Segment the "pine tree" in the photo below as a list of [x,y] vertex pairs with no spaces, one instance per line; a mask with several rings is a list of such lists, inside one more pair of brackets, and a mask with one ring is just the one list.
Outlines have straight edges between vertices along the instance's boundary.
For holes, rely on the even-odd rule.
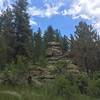
[[1,66],[5,64],[6,62],[6,50],[7,46],[5,42],[5,38],[3,36],[3,31],[2,33],[3,29],[3,23],[4,19],[2,14],[0,17],[0,69],[1,67]]
[[1,22],[0,27],[0,59],[3,59],[1,60],[0,61],[1,61],[0,64],[3,62],[4,64],[12,62],[12,61],[14,58],[13,53],[14,55],[15,38],[14,27],[13,20],[13,16],[12,12],[10,8],[7,8],[6,11],[2,12],[2,15],[0,17],[0,24]]
[[34,40],[33,38],[34,42],[34,59],[32,59],[36,62],[38,62],[42,54],[42,47],[43,43],[42,45],[42,39],[41,35],[42,33],[40,27],[37,32],[34,33]]
[[67,36],[65,35],[64,34],[63,41],[63,53],[67,53],[69,49],[69,40]]
[[5,42],[7,47],[6,50],[6,54],[7,58],[6,56],[7,62],[12,62],[10,61],[14,60],[14,55],[13,57],[15,50],[15,34],[14,27],[13,18],[13,14],[10,8],[6,8],[8,9],[4,12],[3,16],[4,18],[2,29],[3,29],[2,33],[5,40],[4,42]]
[[95,44],[97,40],[97,36],[95,31],[93,29],[91,25],[88,25],[84,22],[80,22],[78,26],[76,26],[75,36],[74,49],[73,47],[74,51],[74,54],[73,52],[74,56],[74,61],[76,61],[76,63],[80,66],[81,66],[85,69],[88,74],[93,72],[95,69],[97,61],[96,58],[96,54],[95,49],[96,51],[96,46]]
[[16,48],[15,57],[19,56],[23,56],[27,58],[28,60],[32,59],[32,54],[33,56],[32,51],[33,53],[32,38],[32,32],[29,22],[29,16],[27,12],[27,7],[28,5],[27,0],[17,0],[15,5],[14,6],[13,12],[15,16],[15,20],[14,18],[15,22],[15,26],[16,40],[16,46],[15,50]]
[[75,48],[74,50],[75,46],[75,39],[74,35],[70,34],[69,47],[69,52],[70,50],[69,54],[70,52],[70,57],[74,57],[73,56],[75,52]]
[[97,55],[96,54],[97,64],[96,62],[97,66],[95,66],[96,70],[99,71],[100,69],[100,36],[98,34],[96,43],[95,46],[96,44],[95,51]]
[[53,26],[49,26],[45,32],[44,37],[45,48],[47,48],[48,44],[48,42],[56,41],[56,35],[55,30],[51,27]]
[[62,42],[62,36],[60,30],[56,29],[55,32],[55,41],[60,42]]

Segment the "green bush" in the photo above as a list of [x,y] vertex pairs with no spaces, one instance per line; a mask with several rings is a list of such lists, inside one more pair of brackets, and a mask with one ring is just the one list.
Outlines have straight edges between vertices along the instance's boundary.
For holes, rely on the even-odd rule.
[[89,78],[84,74],[80,74],[78,77],[77,81],[78,87],[80,91],[81,94],[87,94],[88,93],[88,89],[89,83],[88,85]]
[[67,80],[65,76],[61,75],[59,76],[54,80],[53,87],[54,94],[59,95],[65,97],[69,100],[72,98],[73,98],[74,94],[77,93],[77,88],[78,87],[74,86],[71,85],[69,80],[68,79]]
[[93,78],[97,80],[98,79],[100,79],[100,72],[98,71],[93,74]]
[[67,65],[70,63],[66,60],[59,60],[61,61],[56,61],[58,62],[54,65],[56,66],[55,69],[55,73],[58,75],[65,75],[67,70]]
[[90,81],[89,90],[89,95],[96,97],[100,97],[100,79],[96,80],[92,80]]
[[13,63],[9,64],[7,64],[5,69],[3,73],[3,76],[4,84],[15,84],[17,79],[17,68],[16,70],[17,66]]
[[47,67],[48,61],[44,56],[40,56],[39,60],[36,62],[36,65],[43,67]]
[[98,89],[99,88],[100,91],[100,79],[98,79],[97,81],[96,79],[95,85]]
[[19,57],[17,60],[17,63],[12,62],[12,63],[6,65],[6,66],[3,72],[2,71],[3,74],[3,78],[2,76],[3,80],[3,83],[8,84],[18,84],[22,82],[24,83],[24,80],[23,80],[25,76],[25,72],[26,73],[28,69],[28,64],[24,61],[26,60],[21,58],[23,57]]
[[70,82],[71,85],[73,85],[78,88],[79,89],[77,89],[79,93],[83,94],[87,94],[88,90],[88,83],[89,79],[88,76],[82,73],[76,74],[78,75],[71,73],[73,72],[68,72],[66,75],[66,77]]

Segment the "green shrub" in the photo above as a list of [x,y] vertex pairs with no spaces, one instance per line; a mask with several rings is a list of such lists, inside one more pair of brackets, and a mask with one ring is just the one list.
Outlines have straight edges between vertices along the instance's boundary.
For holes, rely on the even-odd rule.
[[97,97],[100,97],[100,79],[96,80],[92,80],[90,81],[89,90],[89,95]]
[[80,74],[78,77],[77,81],[78,87],[80,91],[81,94],[87,94],[88,93],[88,89],[89,83],[88,85],[89,78],[84,74]]
[[66,77],[70,82],[70,84],[75,86],[76,87],[77,87],[78,92],[82,94],[87,94],[88,88],[88,83],[89,79],[88,76],[82,73],[76,74],[78,75],[71,73],[73,72],[68,72],[66,76]]
[[15,82],[17,78],[17,72],[16,68],[17,66],[13,63],[9,64],[7,64],[5,69],[3,73],[3,76],[4,84],[15,84]]
[[93,78],[97,80],[98,79],[100,79],[100,72],[98,71],[93,74]]
[[39,60],[36,62],[37,65],[43,67],[47,67],[48,62],[46,58],[44,56],[40,56]]
[[4,81],[2,81],[6,84],[18,84],[23,81],[24,84],[24,80],[22,79],[26,76],[24,74],[26,73],[28,69],[28,64],[24,61],[26,60],[21,57],[20,56],[17,60],[17,63],[12,62],[12,63],[6,65],[5,70],[3,72],[3,77],[2,77]]
[[68,79],[67,80],[65,76],[61,75],[59,76],[55,79],[55,80],[53,84],[53,90],[55,95],[59,95],[65,97],[69,100],[72,98],[73,98],[74,94],[74,93],[78,93],[75,91],[77,91],[77,87],[75,86],[71,86],[70,81]]
[[[69,86],[70,84],[68,80],[66,80],[64,76],[59,76],[61,77],[57,77],[57,79],[55,81],[55,89],[57,94],[59,95],[63,95],[63,96],[70,93],[67,91],[69,90]],[[67,92],[69,93],[66,93]]]
[[58,75],[65,75],[67,70],[67,65],[70,63],[66,60],[59,60],[61,61],[56,61],[58,62],[54,65],[56,66],[55,69],[55,73]]

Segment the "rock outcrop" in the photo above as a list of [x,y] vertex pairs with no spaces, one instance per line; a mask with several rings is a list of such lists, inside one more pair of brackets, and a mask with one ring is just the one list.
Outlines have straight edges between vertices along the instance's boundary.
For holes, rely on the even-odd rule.
[[48,42],[48,48],[46,53],[47,55],[48,61],[54,61],[58,59],[63,55],[61,46],[59,42],[58,42],[52,41],[54,42]]

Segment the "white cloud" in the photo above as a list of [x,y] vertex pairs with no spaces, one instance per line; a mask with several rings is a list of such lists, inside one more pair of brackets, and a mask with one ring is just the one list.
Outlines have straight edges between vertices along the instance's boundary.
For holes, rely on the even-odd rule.
[[[39,8],[35,6],[29,7],[28,13],[32,16],[30,17],[38,16],[39,17],[48,17],[49,18],[55,15],[59,15],[60,13],[60,9],[64,4],[64,0],[43,0],[43,6],[40,8]],[[11,7],[11,3],[15,1],[16,0],[0,0],[0,13],[3,9],[4,11],[7,7],[7,6]],[[32,25],[37,25],[37,24],[34,20],[33,21],[31,17],[30,23]],[[28,2],[31,6],[32,3],[32,0],[28,0]]]
[[38,26],[38,23],[36,21],[32,20],[30,20],[30,25],[33,26]]
[[[70,6],[69,10],[67,6],[66,8],[65,6],[69,0],[43,0],[44,5],[41,7],[40,8],[35,6],[29,7],[29,10],[28,11],[31,16],[32,17],[36,16],[41,17],[47,17],[49,18],[56,15],[68,16],[69,15],[74,19],[82,18],[88,20],[90,20],[95,28],[97,29],[100,34],[100,0],[74,0],[70,1],[73,3],[69,4]],[[15,0],[11,1],[13,0],[0,0],[0,14],[2,9],[5,10],[7,6],[8,6]],[[30,23],[32,25],[37,25],[37,23],[33,20],[31,20]],[[32,2],[32,0],[28,0],[29,4],[33,3]],[[63,10],[62,8],[63,6]]]
[[0,0],[0,12],[6,10],[8,6],[9,7],[12,9],[12,8],[11,4],[16,1],[14,0]]
[[[55,15],[59,15],[60,14],[60,9],[64,5],[63,0],[58,0],[58,1],[57,0],[52,0],[50,1],[49,0],[47,1],[47,0],[45,0],[44,6],[42,8],[38,8],[34,6],[29,8],[29,12],[31,16],[40,16],[40,17],[47,17],[49,18]],[[53,1],[51,2],[51,1]]]
[[70,9],[62,11],[62,15],[68,15],[72,16],[73,19],[78,18],[82,18],[88,20],[90,20],[95,28],[96,28],[99,33],[100,31],[100,0],[73,0],[73,2],[70,7]]

